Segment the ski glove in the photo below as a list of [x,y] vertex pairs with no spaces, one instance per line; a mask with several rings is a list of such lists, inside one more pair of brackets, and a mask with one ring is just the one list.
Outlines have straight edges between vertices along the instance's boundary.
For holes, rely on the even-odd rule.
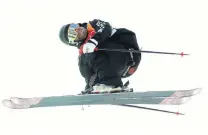
[[84,54],[87,53],[92,53],[96,50],[96,46],[98,43],[96,40],[92,39],[90,40],[85,44],[83,46],[82,51]]

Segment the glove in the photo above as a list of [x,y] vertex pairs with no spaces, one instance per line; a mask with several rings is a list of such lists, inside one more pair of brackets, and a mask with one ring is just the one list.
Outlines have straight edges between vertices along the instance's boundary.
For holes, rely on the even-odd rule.
[[96,51],[97,47],[96,49],[96,45],[99,43],[94,39],[89,40],[86,44],[83,45],[82,51],[84,54],[87,53],[94,53],[92,52]]
[[84,54],[87,53],[91,53],[95,51],[96,45],[93,43],[89,43],[89,42],[85,44],[84,45],[82,51]]

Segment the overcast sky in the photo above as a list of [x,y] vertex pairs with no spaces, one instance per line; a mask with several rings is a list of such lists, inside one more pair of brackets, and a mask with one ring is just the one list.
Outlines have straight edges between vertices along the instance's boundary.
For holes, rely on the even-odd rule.
[[197,96],[190,100],[187,104],[180,106],[147,106],[162,109],[166,109],[172,111],[178,111],[187,114],[184,116],[180,116],[150,111],[113,106],[84,106],[84,112],[80,106],[68,107],[47,108],[24,110],[9,110],[0,104],[0,134],[5,135],[12,135],[16,134],[27,135],[55,135],[59,134],[64,135],[81,135],[85,134],[96,135],[116,134],[121,135],[133,134],[138,135],[156,135],[194,134],[205,135],[208,122],[208,105],[206,88],[207,78],[207,65],[208,25],[207,14],[208,12],[206,0],[176,0],[172,1],[168,0],[147,0],[143,1],[139,0],[117,1],[107,0],[103,1],[91,0],[82,0],[78,1],[66,0],[53,1],[47,0],[37,0],[33,1],[21,0],[0,0],[0,96],[0,100],[14,96],[26,97],[59,95],[68,94],[76,94],[83,90],[85,85],[84,79],[80,76],[77,59],[78,53],[78,49],[62,44],[58,36],[58,32],[61,26],[67,23],[87,22],[94,19],[100,19],[109,22],[112,26],[117,28],[124,27],[134,31],[137,35],[138,43],[143,50],[181,52],[192,54],[184,57],[168,55],[143,54],[141,63],[136,74],[129,78],[131,85],[136,91],[159,90],[188,89],[198,87],[202,87],[203,91]]

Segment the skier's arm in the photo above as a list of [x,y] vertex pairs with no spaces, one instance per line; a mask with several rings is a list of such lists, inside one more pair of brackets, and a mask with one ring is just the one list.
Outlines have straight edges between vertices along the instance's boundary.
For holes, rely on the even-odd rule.
[[89,21],[89,26],[93,28],[93,33],[92,35],[92,30],[89,34],[88,37],[90,37],[87,41],[82,47],[81,45],[80,54],[85,53],[90,53],[94,52],[95,49],[100,42],[102,42],[111,36],[112,30],[112,29],[111,25],[107,22],[101,21],[103,20],[94,19],[93,21]]

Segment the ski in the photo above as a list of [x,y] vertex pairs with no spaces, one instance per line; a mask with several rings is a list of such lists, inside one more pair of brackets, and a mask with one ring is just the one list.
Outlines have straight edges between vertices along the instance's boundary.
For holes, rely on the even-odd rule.
[[128,98],[130,97],[122,98],[113,98],[109,96],[109,98],[105,97],[106,98],[96,99],[90,99],[92,98],[88,95],[89,96],[79,96],[81,97],[75,96],[73,100],[68,97],[59,96],[61,97],[53,97],[33,98],[18,98],[14,97],[9,100],[3,100],[3,103],[6,107],[14,109],[25,109],[29,108],[46,107],[64,106],[81,105],[100,105],[111,104],[115,105],[124,104],[151,104],[174,105],[178,105],[183,104],[190,98],[188,97],[178,98],[158,97],[154,97]]
[[28,108],[47,107],[63,106],[82,105],[99,105],[112,104],[116,105],[123,104],[150,104],[154,105],[158,104],[167,105],[180,105],[186,103],[190,97],[196,95],[202,90],[198,88],[196,89],[187,90],[171,91],[156,91],[138,92],[134,92],[112,93],[95,94],[75,95],[54,96],[44,97],[23,98],[13,97],[12,98],[3,100],[2,102],[6,107],[14,109],[24,109]]

